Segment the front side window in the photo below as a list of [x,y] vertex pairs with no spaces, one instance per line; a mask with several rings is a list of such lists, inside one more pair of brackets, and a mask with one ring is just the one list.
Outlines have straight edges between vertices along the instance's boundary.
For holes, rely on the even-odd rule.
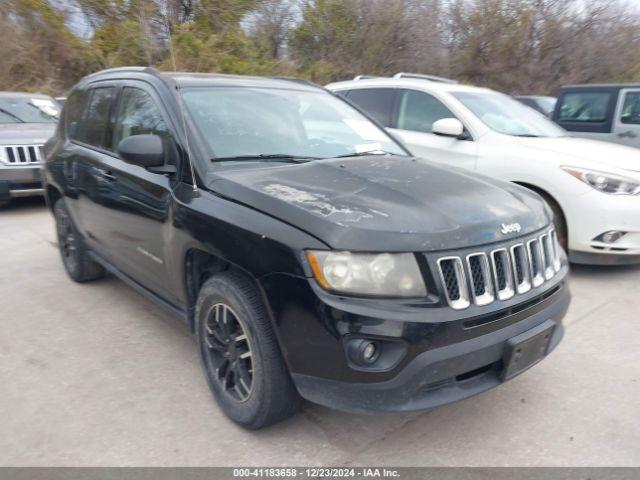
[[621,123],[627,124],[640,125],[640,91],[638,92],[630,92],[626,93],[621,116]]
[[506,95],[494,92],[453,92],[452,95],[457,99],[483,123],[496,132],[512,136],[531,137],[558,137],[567,135],[563,129],[552,122],[542,114],[526,106]]
[[449,118],[457,118],[442,102],[431,95],[423,92],[412,90],[401,90],[401,96],[398,117],[398,129],[431,133],[433,128],[433,124],[440,119]]
[[169,136],[169,131],[158,106],[156,104],[150,95],[142,89],[131,87],[125,87],[122,91],[118,109],[117,119],[115,127],[115,135],[114,144],[115,148],[124,139],[130,136],[145,134],[152,134],[164,137]]
[[603,92],[578,92],[574,93],[568,93],[563,96],[559,112],[559,121],[591,123],[601,123],[607,121],[609,105],[612,97],[611,93]]
[[385,152],[398,155],[406,155],[405,151],[389,137],[385,131],[374,124],[352,107],[334,96],[322,91],[306,91],[270,88],[232,87],[184,88],[183,99],[188,111],[209,148],[212,157],[228,159],[243,156],[288,155],[294,157],[317,159],[369,152]]
[[0,124],[19,123],[57,123],[61,109],[59,104],[53,99],[45,97],[37,97],[31,98],[24,96],[18,96],[14,97],[8,96],[0,96]]
[[391,127],[391,116],[393,107],[393,103],[395,95],[395,90],[388,88],[368,88],[366,89],[359,89],[351,90],[348,94],[348,101],[354,104],[372,117],[385,127]]
[[114,100],[115,94],[115,88],[111,87],[98,87],[89,91],[90,96],[86,110],[82,121],[78,123],[75,133],[75,139],[81,142],[98,148],[111,149],[111,140],[112,136],[110,116],[111,106]]

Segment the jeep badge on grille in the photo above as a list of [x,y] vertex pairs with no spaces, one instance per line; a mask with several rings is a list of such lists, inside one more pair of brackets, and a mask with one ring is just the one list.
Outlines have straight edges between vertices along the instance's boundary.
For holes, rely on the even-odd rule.
[[511,224],[501,224],[501,233],[505,235],[512,233],[519,233],[521,230],[521,225],[518,223],[513,223]]

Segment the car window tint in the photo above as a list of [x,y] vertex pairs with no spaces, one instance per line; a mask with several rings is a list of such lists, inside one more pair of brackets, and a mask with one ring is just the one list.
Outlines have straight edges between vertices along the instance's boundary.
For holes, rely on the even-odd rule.
[[123,139],[134,135],[149,134],[153,134],[165,137],[169,135],[168,127],[163,118],[160,109],[149,94],[141,89],[133,87],[125,87],[122,92],[120,100],[115,128],[115,134],[114,145],[117,146]]
[[64,107],[65,128],[69,138],[76,140],[78,139],[78,126],[80,122],[87,105],[87,101],[89,97],[88,93],[84,89],[79,91],[74,91],[67,100]]
[[112,135],[110,118],[110,109],[115,96],[115,88],[111,87],[99,87],[91,90],[89,102],[83,119],[78,126],[77,131],[76,139],[86,144],[105,149],[111,149],[111,139]]
[[621,116],[621,122],[625,124],[632,124],[636,125],[640,124],[640,92],[630,92],[626,93]]
[[606,121],[609,104],[611,97],[611,93],[603,92],[578,92],[574,93],[568,93],[563,96],[559,114],[559,121],[584,122],[598,123]]
[[402,90],[398,118],[398,129],[409,130],[423,132],[432,132],[433,123],[441,119],[448,118],[456,118],[454,114],[440,101],[431,95],[421,92],[413,90]]
[[348,91],[348,101],[354,104],[375,119],[385,127],[391,127],[391,115],[395,91],[395,89],[375,88],[369,89],[359,89]]

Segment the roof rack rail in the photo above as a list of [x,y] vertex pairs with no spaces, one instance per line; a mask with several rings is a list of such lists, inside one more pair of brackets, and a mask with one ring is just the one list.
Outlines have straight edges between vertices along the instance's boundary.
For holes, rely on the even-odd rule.
[[352,79],[355,81],[367,79],[371,79],[380,78],[379,76],[367,75],[358,75]]
[[123,67],[117,67],[105,69],[95,72],[88,76],[93,76],[107,73],[130,72],[143,72],[158,76],[161,74],[156,68],[147,66],[125,66]]
[[411,73],[405,72],[399,72],[393,76],[394,79],[407,78],[421,79],[430,81],[434,82],[454,84],[458,84],[458,81],[451,79],[446,78],[432,75]]
[[270,78],[278,80],[290,81],[309,86],[311,86],[319,88],[325,88],[313,82],[312,81],[301,78],[288,76],[271,76]]

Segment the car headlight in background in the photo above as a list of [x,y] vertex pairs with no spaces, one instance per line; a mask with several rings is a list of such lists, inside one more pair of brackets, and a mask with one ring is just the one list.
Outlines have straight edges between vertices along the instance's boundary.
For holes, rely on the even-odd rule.
[[589,185],[595,189],[604,193],[616,195],[635,195],[640,193],[640,182],[634,179],[614,174],[572,167],[562,166],[563,170]]
[[385,253],[376,254],[326,251],[307,251],[307,258],[311,266],[315,279],[323,288],[337,293],[395,297],[421,297],[427,294],[426,288],[414,254],[408,253],[393,254]]

